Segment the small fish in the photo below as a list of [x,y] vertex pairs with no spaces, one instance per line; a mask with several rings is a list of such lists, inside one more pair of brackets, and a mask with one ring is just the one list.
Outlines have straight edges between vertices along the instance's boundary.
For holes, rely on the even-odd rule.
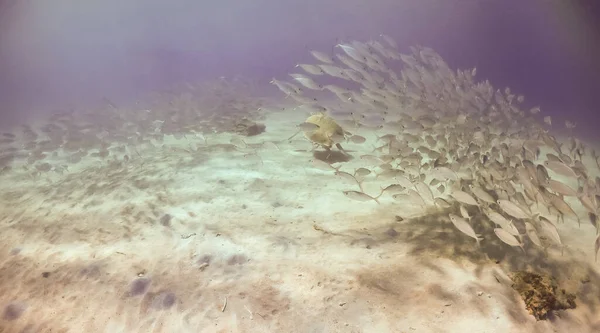
[[369,155],[367,154],[365,155],[361,155],[360,158],[362,160],[372,164],[377,165],[383,164],[383,161],[378,157],[373,155]]
[[564,216],[568,216],[577,219],[579,226],[581,222],[579,217],[569,204],[565,202],[562,198],[556,195],[550,195],[549,197],[551,205],[559,211],[563,216],[563,220],[564,220]]
[[543,119],[544,123],[548,125],[549,126],[553,125],[552,124],[552,120],[551,116],[545,116]]
[[454,226],[460,231],[468,236],[473,237],[476,241],[478,246],[480,246],[480,242],[483,238],[480,237],[481,235],[475,233],[475,232],[471,226],[468,222],[468,221],[458,216],[453,214],[449,214],[449,217]]
[[459,190],[456,190],[451,193],[451,195],[454,199],[460,203],[461,203],[469,205],[479,206],[478,202],[469,194],[463,191]]
[[435,205],[440,208],[444,208],[443,209],[451,207],[451,204],[444,199],[439,197],[436,197],[434,200]]
[[478,199],[482,201],[490,204],[494,204],[495,202],[494,198],[487,192],[483,189],[470,183],[469,187],[471,191]]
[[588,212],[590,214],[594,214],[594,215],[598,213],[597,205],[595,202],[595,197],[585,194],[581,194],[578,198],[582,205]]
[[501,228],[496,228],[495,227],[494,232],[499,239],[506,244],[515,247],[520,247],[523,251],[525,254],[525,251],[522,243],[514,236],[509,233],[505,230]]
[[314,90],[323,90],[323,86],[315,82],[315,81],[308,77],[302,74],[290,74],[290,76],[291,76],[302,85],[307,88]]
[[359,62],[363,62],[367,59],[364,56],[360,55],[359,51],[351,45],[343,44],[342,45],[341,43],[336,45],[336,47],[340,47],[345,53],[353,59]]
[[518,229],[516,228],[512,222],[499,213],[490,209],[484,211],[485,215],[494,223],[514,236],[520,236]]
[[544,166],[547,168],[560,175],[568,177],[578,178],[577,174],[573,171],[573,169],[564,163],[559,161],[548,161],[548,160],[544,162]]
[[360,187],[361,183],[351,174],[343,171],[337,170],[334,174],[339,177],[348,181],[351,183],[355,183],[359,185]]
[[551,179],[548,179],[545,183],[544,185],[551,190],[557,194],[563,195],[566,196],[570,196],[577,197],[578,193],[573,189],[567,185],[559,181]]
[[461,216],[469,221],[471,220],[471,217],[468,212],[466,208],[462,205],[460,205],[459,208],[461,215]]
[[367,139],[362,136],[358,135],[353,135],[349,138],[349,142],[350,141],[356,144],[361,144],[365,142],[366,140]]
[[315,65],[305,64],[297,64],[296,67],[300,67],[305,71],[310,74],[315,75],[321,75],[324,73],[319,67]]
[[532,217],[532,216],[525,211],[518,205],[508,200],[500,199],[496,201],[498,202],[497,203],[504,212],[513,217],[519,219],[528,219]]
[[451,180],[455,181],[458,180],[458,176],[457,176],[456,172],[455,172],[449,168],[442,166],[437,166],[433,168],[432,173],[431,173],[434,178],[441,180]]
[[335,63],[334,62],[333,58],[330,56],[322,52],[318,51],[313,51],[309,52],[313,55],[313,57],[320,61],[324,63],[331,64]]
[[413,185],[411,181],[406,176],[399,174],[393,177],[397,181],[397,183],[407,188],[411,188]]
[[269,82],[272,84],[276,85],[286,96],[290,96],[299,92],[299,88],[298,88],[292,84],[287,82],[277,80],[274,78]]
[[382,37],[382,39],[392,47],[396,49],[398,48],[398,46],[396,42],[390,37],[384,34],[380,34],[380,37]]
[[362,167],[357,169],[354,172],[354,176],[357,177],[365,177],[372,173],[371,172],[369,169],[363,168]]
[[372,200],[379,204],[381,203],[377,200],[381,194],[377,197],[373,197],[363,192],[357,191],[343,191],[343,194],[347,197],[354,200],[364,202]]
[[419,193],[412,189],[409,189],[407,194],[396,194],[392,195],[392,198],[397,201],[406,201],[404,200],[411,202],[411,203],[421,207],[425,207],[426,205],[425,201],[424,200],[419,194]]
[[562,242],[561,241],[560,236],[555,225],[550,221],[544,217],[540,215],[540,222],[542,226],[543,231],[549,236],[549,238],[557,244],[562,246]]
[[417,181],[414,186],[417,191],[422,198],[427,199],[427,201],[432,202],[434,201],[434,197],[433,193],[428,185],[421,181]]
[[538,164],[536,167],[536,175],[537,183],[540,184],[545,184],[547,180],[551,179],[550,178],[546,169],[542,164]]
[[536,245],[540,247],[542,247],[542,244],[538,236],[537,231],[534,226],[530,223],[529,222],[525,222],[526,231],[527,235],[532,242]]
[[389,185],[381,188],[381,191],[384,192],[390,192],[394,194],[396,194],[404,191],[406,188],[399,184],[391,184]]

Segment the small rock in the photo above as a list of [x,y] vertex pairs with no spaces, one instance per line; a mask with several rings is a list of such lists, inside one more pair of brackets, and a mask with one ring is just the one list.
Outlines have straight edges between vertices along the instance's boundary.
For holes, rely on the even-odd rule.
[[392,237],[392,238],[397,236],[398,234],[398,232],[393,228],[389,228],[391,229],[388,229],[385,233],[387,236]]

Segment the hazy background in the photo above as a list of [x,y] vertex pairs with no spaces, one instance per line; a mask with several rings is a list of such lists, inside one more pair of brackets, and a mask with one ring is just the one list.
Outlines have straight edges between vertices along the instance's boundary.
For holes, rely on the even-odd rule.
[[395,38],[403,51],[416,44],[433,47],[454,67],[467,68],[477,66],[479,80],[489,79],[497,88],[508,86],[518,93],[523,93],[529,106],[542,105],[542,111],[555,117],[555,123],[562,117],[573,119],[591,135],[600,123],[600,30],[598,1],[547,0],[237,0],[202,1],[198,0],[89,0],[0,0],[0,126],[22,121],[33,113],[49,112],[53,107],[73,103],[97,103],[104,95],[117,103],[137,97],[141,92],[162,87],[177,81],[240,75],[267,82],[273,77],[285,77],[296,63],[309,60],[308,49],[329,50],[340,39],[367,39],[385,33]]

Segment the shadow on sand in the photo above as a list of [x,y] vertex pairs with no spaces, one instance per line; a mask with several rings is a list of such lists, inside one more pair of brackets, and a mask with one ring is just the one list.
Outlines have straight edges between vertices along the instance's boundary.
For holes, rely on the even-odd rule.
[[[369,234],[374,236],[369,246],[382,246],[387,243],[401,243],[410,245],[409,255],[419,258],[419,262],[426,268],[443,277],[448,274],[434,263],[442,257],[461,264],[467,262],[476,265],[475,273],[478,279],[495,267],[504,273],[497,281],[509,288],[497,288],[502,292],[501,299],[506,312],[517,326],[532,322],[533,317],[526,312],[520,296],[511,288],[512,282],[506,275],[519,270],[551,275],[556,279],[559,287],[577,296],[577,306],[587,308],[591,314],[600,310],[600,276],[592,266],[583,260],[577,259],[576,254],[565,250],[564,256],[549,254],[545,250],[534,245],[525,237],[525,255],[519,247],[512,248],[500,241],[493,231],[494,226],[486,219],[476,214],[471,221],[474,230],[484,238],[478,248],[475,240],[458,231],[449,220],[448,213],[459,214],[457,206],[442,210],[433,210],[424,216],[408,219],[377,229],[369,229]],[[550,326],[556,317],[560,317],[563,323],[570,322],[575,325],[589,328],[591,332],[600,331],[600,321],[596,318],[586,318],[588,322],[581,322],[582,318],[575,318],[566,311],[556,311],[548,316]],[[477,295],[477,290],[485,290],[485,285],[476,282],[468,288],[473,288],[472,306],[487,316],[492,316],[491,310],[485,306]],[[444,301],[453,300],[453,293],[440,284],[429,288],[430,294]],[[381,275],[382,281],[370,281],[369,287],[400,294],[400,292],[391,288],[386,289],[382,287],[388,284],[384,279],[391,279],[392,271]],[[536,324],[535,329],[542,332],[549,327]]]

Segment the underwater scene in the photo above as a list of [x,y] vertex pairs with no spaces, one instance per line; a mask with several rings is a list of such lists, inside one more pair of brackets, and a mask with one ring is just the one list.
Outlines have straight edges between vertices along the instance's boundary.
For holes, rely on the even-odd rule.
[[[66,80],[47,70],[43,84],[15,78],[45,66],[34,57],[16,57],[5,77],[7,83],[0,118],[0,333],[75,332],[184,332],[355,332],[515,332],[600,332],[600,135],[596,132],[598,120],[576,111],[552,111],[552,98],[571,100],[568,94],[537,100],[503,83],[518,81],[519,73],[510,74],[510,63],[497,63],[499,70],[455,60],[470,49],[449,52],[452,62],[444,57],[448,41],[430,35],[449,33],[444,26],[432,32],[410,15],[465,18],[455,8],[480,8],[479,1],[428,1],[399,4],[376,3],[367,20],[360,18],[370,5],[325,1],[323,12],[311,1],[294,5],[300,18],[338,15],[357,19],[328,31],[311,27],[304,43],[288,52],[270,50],[292,44],[283,37],[304,33],[293,29],[273,33],[256,48],[274,56],[254,58],[255,73],[237,62],[243,55],[208,51],[203,69],[186,71],[187,60],[151,62],[134,80],[122,72],[137,62],[99,66],[106,54],[98,55],[95,71],[84,69],[86,61],[59,52],[47,59],[66,57],[62,69],[72,66],[69,88],[54,90]],[[6,2],[3,28],[15,49],[33,29],[27,13],[37,19],[63,11],[46,6],[30,13],[21,2]],[[128,24],[111,20],[111,10],[73,4],[71,16],[61,16],[60,23],[72,29],[93,12],[101,27]],[[89,33],[84,28],[65,44],[81,46],[80,53],[103,52],[112,38],[126,45],[131,41],[118,34],[98,43],[74,38]],[[397,34],[393,25],[376,24],[378,17],[387,20],[402,11],[406,31]],[[37,48],[58,48],[43,41],[51,35],[49,25],[36,27],[48,34],[31,43]],[[240,4],[226,26],[241,12],[269,10]],[[199,10],[203,7],[179,0],[178,12]],[[176,15],[163,22],[156,11],[152,24],[178,25]],[[533,1],[542,9],[557,5],[553,1]],[[122,11],[145,12],[126,1]],[[34,92],[48,94],[33,107]],[[536,9],[497,5],[507,11]],[[36,111],[17,111],[16,101]],[[78,92],[98,88],[85,99]],[[264,13],[247,21],[275,17]],[[527,60],[544,69],[545,61]],[[580,75],[556,73],[562,78]],[[12,53],[6,46],[0,54]]]

